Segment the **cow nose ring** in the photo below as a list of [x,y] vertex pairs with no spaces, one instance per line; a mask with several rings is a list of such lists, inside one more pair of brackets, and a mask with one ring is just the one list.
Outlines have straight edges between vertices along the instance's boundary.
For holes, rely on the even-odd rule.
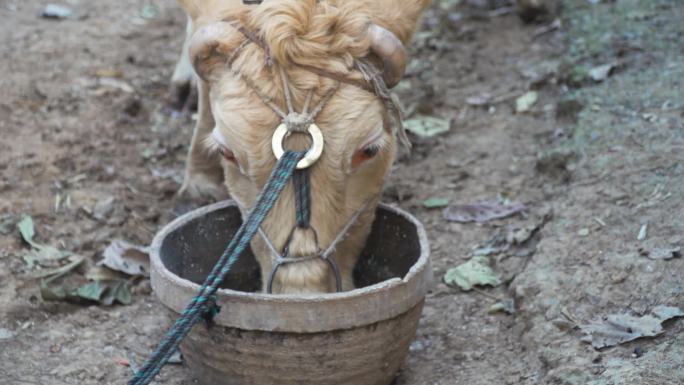
[[[320,157],[323,151],[324,145],[324,141],[322,133],[319,127],[314,122],[307,126],[306,132],[312,139],[312,144],[302,159],[296,164],[296,169],[306,169],[316,162]],[[279,159],[284,155],[283,140],[290,135],[292,131],[288,129],[287,124],[283,123],[276,128],[272,138],[272,149],[274,154],[277,159]]]

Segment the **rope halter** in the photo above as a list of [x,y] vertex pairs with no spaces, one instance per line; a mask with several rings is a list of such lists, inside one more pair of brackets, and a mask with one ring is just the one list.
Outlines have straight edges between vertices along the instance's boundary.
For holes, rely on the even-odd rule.
[[[281,122],[274,131],[271,143],[272,150],[276,159],[280,160],[286,152],[283,146],[284,139],[294,134],[307,134],[311,139],[311,144],[296,165],[296,169],[292,176],[295,198],[296,223],[287,239],[282,251],[278,250],[260,226],[258,233],[272,254],[272,268],[266,283],[267,293],[272,293],[273,284],[279,269],[284,265],[316,260],[321,260],[327,263],[333,273],[337,292],[342,291],[342,281],[340,271],[332,256],[336,248],[346,237],[353,226],[370,205],[370,200],[366,201],[360,208],[355,211],[331,243],[325,250],[321,250],[315,229],[310,226],[311,209],[310,186],[310,167],[318,161],[323,153],[325,145],[324,137],[320,129],[315,123],[315,119],[339,88],[342,82],[351,84],[376,95],[387,109],[394,126],[399,125],[399,132],[403,131],[397,106],[392,99],[379,71],[371,64],[361,59],[357,64],[357,68],[362,74],[367,83],[360,84],[335,76],[328,76],[326,71],[311,71],[336,81],[334,85],[327,90],[313,109],[309,110],[314,92],[312,88],[308,92],[301,112],[295,111],[289,79],[282,64],[270,62],[266,65],[277,65],[282,83],[282,90],[287,108],[286,112],[261,91],[254,83],[240,72],[233,69],[231,64],[247,44],[254,43],[268,53],[268,48],[249,31],[242,27],[236,27],[247,38],[232,54],[229,63],[229,67],[234,76],[241,78],[260,100],[280,118]],[[289,252],[294,233],[299,229],[312,232],[318,250],[311,255],[292,257]]]

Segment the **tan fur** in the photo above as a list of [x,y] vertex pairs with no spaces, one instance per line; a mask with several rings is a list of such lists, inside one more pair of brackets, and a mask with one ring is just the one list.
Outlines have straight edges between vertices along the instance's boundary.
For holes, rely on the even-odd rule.
[[[367,34],[370,23],[375,22],[395,33],[405,42],[409,39],[421,12],[429,0],[327,0],[268,0],[258,7],[247,8],[239,1],[181,0],[198,28],[209,25],[222,29],[210,51],[196,57],[195,67],[203,76],[204,97],[200,103],[200,115],[194,139],[195,143],[208,135],[214,122],[229,143],[243,170],[224,160],[222,164],[226,184],[231,195],[243,208],[250,208],[275,164],[275,159],[271,150],[271,137],[280,120],[226,64],[226,59],[245,38],[229,24],[211,24],[226,18],[237,19],[250,30],[259,31],[277,62],[284,66],[293,87],[293,96],[296,108],[300,109],[309,90],[315,90],[314,105],[336,82],[291,65],[306,64],[360,79],[353,67],[353,60],[367,55],[370,43]],[[316,231],[319,249],[326,249],[349,218],[367,201],[372,202],[333,255],[341,271],[345,291],[353,288],[352,271],[370,228],[383,183],[394,159],[396,140],[390,132],[383,130],[383,146],[378,155],[357,169],[352,169],[351,158],[372,132],[383,126],[384,109],[376,96],[351,85],[343,84],[315,121],[323,133],[325,144],[323,155],[311,168],[312,203],[311,227]],[[274,283],[274,293],[329,292],[334,290],[334,280],[329,268],[323,261],[314,260],[281,267]],[[233,70],[239,72],[284,109],[279,71],[265,66],[264,51],[254,43],[246,46],[233,65]],[[293,188],[290,183],[286,188],[262,227],[277,248],[281,250],[295,225]],[[298,230],[293,236],[290,245],[291,256],[309,256],[317,248],[312,233]],[[260,238],[254,238],[252,245],[265,281],[271,270],[271,254]],[[286,147],[302,150],[309,146],[306,135],[295,134],[286,140]],[[191,155],[189,170],[196,159]]]

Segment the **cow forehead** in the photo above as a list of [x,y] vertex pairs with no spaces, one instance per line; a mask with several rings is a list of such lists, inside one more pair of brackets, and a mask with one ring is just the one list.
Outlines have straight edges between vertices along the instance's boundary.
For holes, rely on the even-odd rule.
[[[383,118],[382,106],[375,97],[361,90],[342,89],[334,95],[316,119],[315,123],[322,131],[326,145],[334,148],[338,151],[353,150],[378,129],[382,126]],[[281,119],[268,107],[259,100],[250,95],[243,94],[239,96],[226,94],[214,103],[213,110],[219,128],[234,146],[247,147],[265,143],[270,140],[277,126],[281,123]]]

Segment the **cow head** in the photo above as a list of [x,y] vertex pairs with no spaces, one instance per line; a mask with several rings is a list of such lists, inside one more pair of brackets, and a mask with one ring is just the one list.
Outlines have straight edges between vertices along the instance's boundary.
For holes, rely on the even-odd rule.
[[[350,218],[361,209],[360,216],[332,257],[340,268],[344,290],[353,289],[352,270],[369,232],[384,180],[389,172],[395,155],[397,139],[387,107],[370,87],[359,87],[367,81],[354,63],[372,53],[387,84],[397,83],[404,71],[403,47],[395,34],[375,23],[371,10],[354,1],[279,0],[265,2],[258,7],[231,13],[229,18],[207,23],[196,31],[191,44],[191,59],[196,71],[208,89],[209,102],[216,126],[208,140],[209,146],[221,152],[226,184],[231,195],[245,211],[251,207],[275,165],[276,159],[271,147],[274,131],[282,119],[267,106],[264,99],[285,108],[283,76],[289,80],[294,108],[300,111],[309,96],[315,105],[333,88],[337,89],[314,120],[324,137],[324,152],[310,168],[311,192],[311,216],[309,229],[295,229],[295,211],[292,185],[287,186],[262,226],[264,232],[278,250],[288,246],[290,257],[309,257],[328,247]],[[282,266],[273,282],[273,292],[329,292],[335,290],[335,280],[330,268],[324,261],[313,259],[304,262]],[[254,238],[252,246],[265,279],[271,271],[271,253],[262,238]],[[286,138],[284,147],[302,151],[311,146],[309,135],[295,133]],[[408,36],[405,30],[410,25],[395,31],[397,36]]]

